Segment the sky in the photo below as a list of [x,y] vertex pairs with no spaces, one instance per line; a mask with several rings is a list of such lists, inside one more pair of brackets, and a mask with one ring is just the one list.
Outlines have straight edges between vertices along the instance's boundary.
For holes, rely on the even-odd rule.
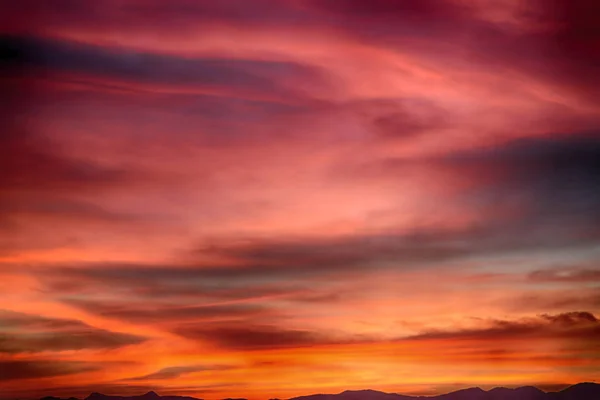
[[0,1],[1,106],[0,182],[0,398],[33,398],[49,395],[86,397],[90,392],[129,395],[153,391],[212,399],[244,397],[254,400],[366,388],[427,396],[461,388],[534,385],[549,391],[600,377],[600,5],[597,1],[569,0],[218,0]]

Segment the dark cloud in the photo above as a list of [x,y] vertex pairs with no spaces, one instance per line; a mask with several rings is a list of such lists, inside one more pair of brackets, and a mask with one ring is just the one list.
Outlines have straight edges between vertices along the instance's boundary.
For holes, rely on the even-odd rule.
[[266,307],[254,304],[197,305],[183,306],[164,306],[154,303],[150,306],[145,307],[139,304],[98,302],[89,300],[64,300],[65,303],[104,317],[118,319],[138,323],[145,323],[158,324],[162,322],[194,320],[204,320],[246,318],[257,318],[270,312]]
[[408,0],[376,0],[366,3],[359,0],[308,0],[307,3],[312,4],[323,9],[350,17],[356,17],[360,18],[369,17],[374,17],[406,19],[418,18],[423,19],[433,18],[439,16],[448,16],[455,13],[460,9],[458,5],[451,1],[423,0],[425,1],[415,2]]
[[580,324],[591,323],[598,323],[599,321],[594,315],[588,312],[570,312],[554,315],[544,314],[540,316],[553,324],[558,324],[566,326],[571,326]]
[[187,339],[213,343],[215,345],[226,349],[235,350],[250,350],[307,347],[318,345],[340,343],[334,339],[313,331],[286,329],[274,326],[263,325],[253,325],[250,322],[246,325],[241,324],[229,325],[211,325],[183,324],[174,329],[173,332]]
[[[416,40],[424,48],[430,48],[434,43],[435,38],[446,37],[446,41],[454,39],[467,32],[473,21],[468,9],[457,2],[444,0],[439,1],[427,0],[416,2],[408,0],[377,0],[366,3],[359,0],[307,0],[306,4],[311,6],[316,13],[313,16],[316,24],[322,29],[325,25],[339,33],[368,42],[372,45],[394,47],[402,45],[404,50],[414,50],[414,44],[409,43]],[[429,45],[422,40],[433,40]]]
[[131,183],[142,175],[119,166],[107,165],[94,161],[82,154],[77,154],[65,148],[64,144],[51,138],[32,121],[39,116],[41,98],[45,98],[44,90],[39,88],[39,83],[27,78],[24,71],[29,56],[25,51],[4,38],[0,38],[1,68],[3,72],[0,85],[4,93],[3,102],[0,112],[3,122],[3,131],[0,137],[0,219],[11,231],[12,237],[7,239],[14,242],[18,236],[14,232],[20,229],[19,221],[24,215],[51,216],[68,216],[94,220],[111,221],[126,219],[124,215],[118,215],[90,202],[74,199],[64,193],[77,193],[83,195],[119,186],[120,184]]
[[598,101],[600,94],[600,54],[598,45],[600,38],[600,30],[598,22],[598,15],[600,15],[600,4],[593,0],[558,0],[542,1],[537,2],[542,9],[536,22],[551,23],[554,27],[547,39],[547,48],[548,56],[544,59],[545,63],[536,64],[532,72],[541,74],[551,81],[561,83],[583,95]]
[[[95,160],[92,154],[96,149],[75,152],[63,141],[51,137],[46,129],[51,123],[42,126],[35,122],[43,113],[44,107],[53,104],[60,104],[60,96],[52,98],[55,92],[47,93],[36,82],[21,76],[24,55],[11,55],[12,61],[4,63],[14,67],[17,72],[4,74],[0,80],[0,90],[5,89],[4,106],[0,108],[0,116],[3,122],[3,131],[0,137],[0,223],[0,241],[7,244],[0,249],[3,253],[12,254],[32,249],[43,249],[68,245],[69,239],[59,234],[48,237],[27,238],[31,232],[37,231],[28,223],[37,218],[36,225],[49,226],[47,219],[67,219],[78,224],[99,223],[123,226],[127,224],[145,222],[146,216],[130,214],[106,208],[96,194],[129,185],[151,182],[154,177],[128,166],[108,164]],[[77,111],[69,110],[69,114],[76,115]]]
[[373,126],[374,130],[380,137],[392,139],[404,139],[413,137],[430,131],[439,127],[438,123],[434,123],[429,119],[421,119],[412,114],[407,113],[406,111],[399,110],[378,116],[373,119]]
[[[146,281],[106,284],[93,280],[87,281],[85,286],[96,291],[122,292],[126,299],[118,301],[96,300],[92,298],[87,300],[71,298],[68,293],[77,293],[80,298],[79,285],[70,290],[63,290],[63,294],[57,297],[58,301],[101,317],[141,324],[150,324],[168,329],[175,323],[189,321],[212,323],[222,321],[269,321],[288,317],[289,307],[301,307],[306,304],[329,304],[338,302],[345,297],[338,290],[334,293],[329,292],[287,287],[282,282],[279,289],[248,286],[222,290],[217,288],[203,287],[199,284],[192,284],[185,286],[175,279],[161,279],[162,285],[153,281]],[[170,303],[154,300],[158,299],[170,299]],[[271,306],[271,301],[278,302],[279,306]],[[173,305],[173,300],[177,300],[177,305]],[[222,284],[226,285],[228,281],[224,280]]]
[[598,99],[600,58],[597,44],[600,37],[597,17],[600,7],[594,0],[563,0],[535,1],[522,4],[513,11],[517,22],[485,20],[473,8],[457,1],[439,1],[429,0],[420,2],[381,0],[366,3],[359,0],[309,0],[316,8],[326,12],[330,22],[339,32],[368,41],[372,45],[379,45],[393,48],[403,52],[416,53],[425,59],[444,58],[449,67],[466,63],[499,72],[516,71],[535,80],[543,80],[553,85],[560,85],[581,95]]
[[405,140],[451,127],[453,123],[449,111],[429,100],[417,98],[382,98],[354,101],[342,104],[337,107],[342,113],[342,118],[347,118],[344,113],[348,113],[352,116],[356,116],[375,139],[387,139],[391,140],[398,139]]
[[600,94],[598,89],[600,66],[600,58],[597,45],[600,34],[597,15],[600,11],[598,3],[592,0],[550,0],[532,2],[529,7],[523,7],[522,17],[529,27],[544,27],[530,32],[503,32],[500,27],[491,25],[479,30],[476,39],[471,42],[473,55],[493,68],[499,66],[505,70],[512,67],[528,75],[532,79],[545,81],[551,85],[560,86],[577,94],[597,101]]
[[[159,296],[165,298],[180,297],[194,299],[216,299],[227,300],[259,298],[266,295],[279,295],[285,292],[285,288],[274,288],[270,285],[265,285],[265,282],[279,282],[279,276],[268,276],[273,268],[262,269],[206,266],[196,268],[173,265],[153,266],[129,264],[108,264],[100,265],[96,264],[78,268],[58,268],[40,279],[49,289],[59,291],[64,294],[84,292],[88,289],[90,294],[97,293],[97,289],[114,290],[145,298],[155,298]],[[210,309],[206,309],[190,310],[181,309],[181,313],[210,315]],[[104,310],[108,313],[118,311],[113,306]],[[77,302],[78,306],[85,306],[85,302]],[[80,282],[86,282],[87,286],[82,286]]]
[[597,97],[599,58],[597,44],[600,33],[597,27],[598,4],[593,0],[538,0],[524,3],[513,10],[516,22],[488,20],[479,13],[476,6],[453,0],[424,0],[417,2],[406,0],[377,0],[366,2],[358,0],[322,0],[286,1],[262,0],[251,3],[235,0],[218,2],[202,1],[193,2],[181,1],[164,2],[154,1],[107,2],[104,8],[72,1],[53,2],[41,5],[32,0],[24,1],[4,6],[4,29],[9,32],[35,32],[42,28],[53,30],[61,27],[94,32],[110,30],[124,34],[154,32],[173,37],[184,37],[192,32],[201,33],[216,27],[229,27],[237,30],[248,29],[276,32],[292,29],[302,32],[333,33],[366,42],[372,46],[383,46],[407,53],[415,53],[426,59],[443,59],[448,67],[459,65],[477,66],[498,72],[518,72],[531,78],[565,86],[583,95]]
[[483,172],[495,178],[515,181],[520,180],[539,180],[541,184],[546,184],[554,185],[552,189],[566,189],[583,187],[592,190],[597,190],[598,183],[592,180],[600,170],[600,163],[598,159],[600,152],[600,132],[574,132],[569,133],[532,137],[519,138],[510,142],[485,149],[477,149],[467,152],[451,154],[444,161],[447,166],[461,168],[461,172],[475,166],[483,167]]
[[[432,228],[385,234],[346,235],[332,238],[307,238],[239,241],[235,244],[217,244],[205,247],[202,251],[228,258],[236,268],[207,269],[198,271],[215,277],[234,276],[241,278],[265,275],[280,276],[309,276],[358,272],[374,268],[408,268],[431,265],[441,261],[454,261],[474,257],[483,257],[541,249],[573,246],[595,242],[595,227],[587,225],[570,227],[576,232],[580,229],[591,236],[573,235],[550,235],[541,230],[531,229],[527,236],[520,235],[523,222],[509,220],[491,221],[460,229],[438,229]],[[525,221],[531,223],[535,215]]]
[[451,153],[444,156],[425,159],[386,159],[365,168],[366,176],[392,181],[407,174],[413,173],[433,181],[448,182],[448,187],[461,187],[446,202],[485,216],[486,222],[477,227],[460,232],[445,234],[448,240],[453,236],[458,240],[464,239],[474,246],[469,250],[481,254],[498,250],[508,252],[522,249],[565,248],[595,244],[600,237],[600,179],[600,135],[596,132],[558,134],[518,139],[488,147]]
[[143,221],[143,216],[114,211],[108,209],[92,202],[73,199],[69,199],[68,196],[50,194],[46,197],[42,199],[36,196],[29,194],[17,193],[7,194],[0,199],[0,216],[12,217],[16,220],[19,217],[27,216],[44,219],[44,218],[69,219],[81,222],[84,221],[113,224],[134,223],[139,223]]
[[214,2],[208,0],[163,2],[159,0],[142,1],[136,0],[121,1],[115,0],[107,0],[103,7],[71,0],[52,1],[40,4],[34,0],[25,0],[19,3],[2,4],[5,17],[3,27],[7,32],[36,32],[39,26],[54,28],[66,25],[95,31],[105,29],[132,34],[138,32],[159,31],[165,35],[180,37],[191,32],[201,32],[207,27],[234,25],[245,29],[272,25],[279,26],[307,22],[302,16],[302,8],[293,7],[293,3],[277,0],[256,0],[251,4],[242,0],[225,0]]
[[530,292],[526,294],[499,301],[498,306],[507,307],[512,311],[528,310],[529,311],[557,310],[580,309],[595,309],[600,306],[600,290],[597,288],[585,289],[587,288],[579,288],[576,290],[566,290]]
[[532,271],[528,276],[528,280],[535,282],[578,282],[585,283],[587,282],[592,283],[600,281],[600,269],[588,268],[556,268],[554,269],[544,269]]
[[[268,291],[270,286],[292,278],[305,279],[343,274],[352,274],[374,268],[406,268],[425,265],[444,260],[450,261],[477,254],[503,250],[511,245],[517,247],[516,241],[496,244],[493,237],[482,237],[482,231],[477,230],[472,232],[424,232],[393,235],[367,235],[347,236],[330,239],[314,238],[282,240],[251,240],[241,244],[218,243],[201,251],[205,253],[229,258],[230,264],[221,266],[199,265],[193,267],[128,265],[90,265],[79,268],[53,268],[51,272],[38,278],[56,290],[80,289],[79,283],[73,287],[73,282],[83,282],[108,288],[124,287],[136,294],[152,295],[154,290],[161,292],[185,293],[194,289],[198,295],[220,293],[225,289],[241,291],[258,287],[259,293],[262,286]],[[475,239],[470,244],[466,239]]]
[[68,189],[86,190],[114,185],[125,182],[132,176],[128,172],[122,169],[100,165],[88,160],[80,159],[64,152],[59,145],[31,132],[21,132],[18,127],[16,131],[10,129],[0,137],[0,167],[4,173],[0,177],[0,193],[11,191],[35,191]]
[[588,312],[570,312],[553,315],[546,314],[533,318],[512,321],[508,320],[490,320],[488,325],[481,328],[475,328],[446,331],[432,331],[406,338],[406,340],[462,340],[485,341],[520,340],[543,339],[559,339],[593,341],[600,337],[600,321],[592,314]]
[[112,349],[141,343],[147,339],[143,337],[129,334],[114,332],[93,327],[77,320],[50,318],[7,311],[0,311],[0,353],[31,353],[47,351],[57,351],[91,349]]
[[188,88],[195,85],[199,85],[209,88],[224,88],[262,94],[289,95],[290,89],[286,89],[296,78],[304,83],[308,81],[319,81],[324,84],[324,76],[315,68],[291,62],[233,59],[187,58],[151,53],[145,53],[134,50],[111,48],[31,37],[22,37],[4,36],[1,40],[0,46],[15,56],[8,57],[9,63],[17,64],[23,68],[33,68],[33,72],[65,72],[120,81],[162,85],[184,85]]
[[513,10],[515,21],[502,21],[488,20],[478,13],[477,8],[459,1],[439,0],[430,0],[415,2],[407,0],[380,0],[365,2],[358,0],[307,0],[315,12],[311,20],[318,29],[322,29],[325,25],[341,34],[367,42],[371,45],[388,47],[403,53],[417,54],[422,59],[436,64],[441,58],[451,74],[454,68],[471,68],[475,66],[500,73],[508,72],[567,89],[576,94],[597,100],[599,96],[600,59],[598,45],[600,33],[597,15],[600,11],[598,3],[593,0],[564,0],[534,1],[521,4]]
[[597,178],[600,174],[600,135],[596,132],[590,132],[517,139],[507,144],[483,150],[451,155],[439,165],[451,169],[456,175],[471,176],[479,184],[470,192],[465,193],[477,200],[501,203],[520,198],[527,210],[521,221],[522,225],[547,224],[555,228],[554,236],[565,230],[578,231],[581,240],[597,238],[600,232],[597,228],[600,217],[600,182]]
[[124,379],[130,381],[160,380],[167,380],[176,379],[184,375],[201,372],[210,371],[220,371],[233,368],[231,366],[223,365],[193,365],[191,366],[178,366],[165,368],[153,373],[147,375]]
[[22,379],[34,379],[59,376],[69,375],[92,371],[99,369],[98,365],[82,362],[57,361],[41,360],[0,360],[0,381],[8,381]]
[[[313,279],[328,277],[357,276],[366,271],[411,269],[432,266],[440,262],[452,263],[462,260],[491,257],[547,249],[557,249],[594,243],[595,236],[583,237],[568,230],[564,233],[548,232],[532,223],[532,219],[525,221],[532,225],[526,228],[524,223],[508,219],[496,221],[456,230],[440,230],[432,229],[392,234],[358,235],[347,235],[325,239],[320,237],[277,239],[261,239],[208,244],[198,251],[203,255],[229,260],[227,264],[217,266],[203,263],[184,267],[175,265],[97,264],[57,267],[37,277],[47,288],[65,294],[86,292],[93,293],[98,290],[120,291],[124,294],[147,297],[187,297],[199,299],[254,298],[272,295],[297,295],[298,288],[310,287]],[[186,308],[174,311],[188,315],[210,313],[208,309]],[[158,317],[161,312],[141,312],[147,318]],[[290,279],[294,279],[302,285],[290,285]],[[567,226],[577,233],[580,227]],[[125,311],[104,310],[118,314]],[[529,234],[522,235],[525,228]],[[583,225],[588,229],[596,228]]]

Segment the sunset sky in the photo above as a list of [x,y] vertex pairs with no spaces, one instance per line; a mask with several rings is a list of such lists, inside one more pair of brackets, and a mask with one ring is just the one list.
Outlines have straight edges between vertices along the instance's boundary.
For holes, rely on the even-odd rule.
[[43,395],[140,394],[149,390],[212,399],[243,397],[255,400],[366,388],[408,394],[431,395],[471,386],[481,387],[535,385],[547,391],[600,377],[600,2],[589,0],[14,0],[0,2],[1,106],[0,161],[0,398],[38,398]]

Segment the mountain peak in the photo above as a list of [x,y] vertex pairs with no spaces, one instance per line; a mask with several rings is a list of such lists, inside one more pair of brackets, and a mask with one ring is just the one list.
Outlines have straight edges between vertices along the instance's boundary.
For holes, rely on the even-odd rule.
[[[346,390],[337,394],[318,394],[296,397],[288,400],[576,400],[600,400],[600,384],[592,382],[583,382],[566,388],[557,392],[545,392],[533,386],[525,386],[512,388],[502,387],[496,387],[488,391],[478,387],[467,388],[444,394],[429,397],[404,395],[379,391],[370,389],[356,390]],[[127,397],[107,395],[95,392],[89,395],[85,400],[202,400],[193,397],[183,396],[161,396],[152,390],[143,395],[131,396]],[[47,397],[40,400],[64,400],[56,397]],[[247,400],[242,398],[228,398],[222,400]]]
[[564,394],[568,394],[571,398],[576,399],[583,398],[581,399],[594,398],[600,398],[600,385],[596,383],[590,382],[583,382],[571,386],[557,393]]
[[106,395],[104,395],[100,393],[96,392],[92,392],[85,400],[98,400],[106,398]]
[[78,399],[74,397],[70,397],[67,399],[63,399],[58,397],[50,396],[46,396],[39,400],[78,400]]
[[462,394],[469,393],[473,394],[475,393],[479,394],[483,393],[487,393],[486,391],[479,387],[472,387],[470,388],[460,389],[456,391],[449,393],[450,394]]
[[341,394],[348,393],[375,393],[388,394],[383,392],[371,389],[361,389],[357,390],[346,390]]
[[462,389],[466,392],[485,392],[485,390],[479,387],[473,387],[464,389]]
[[599,384],[595,382],[582,382],[580,383],[575,384],[569,387],[572,387],[570,388],[577,387],[597,387]]

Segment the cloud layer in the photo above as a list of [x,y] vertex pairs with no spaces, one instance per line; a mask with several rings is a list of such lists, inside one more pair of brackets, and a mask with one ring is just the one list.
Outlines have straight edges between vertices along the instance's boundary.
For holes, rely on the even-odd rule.
[[600,299],[598,248],[600,241],[600,94],[598,2],[575,0],[473,2],[458,0],[222,0],[138,0],[93,2],[24,0],[0,5],[0,89],[4,95],[0,141],[0,353],[0,391],[15,399],[55,393],[63,397],[101,389],[127,394],[152,388],[204,398],[288,398],[307,393],[369,388],[419,394],[443,393],[446,386],[564,385],[595,378],[600,367],[599,329]]

